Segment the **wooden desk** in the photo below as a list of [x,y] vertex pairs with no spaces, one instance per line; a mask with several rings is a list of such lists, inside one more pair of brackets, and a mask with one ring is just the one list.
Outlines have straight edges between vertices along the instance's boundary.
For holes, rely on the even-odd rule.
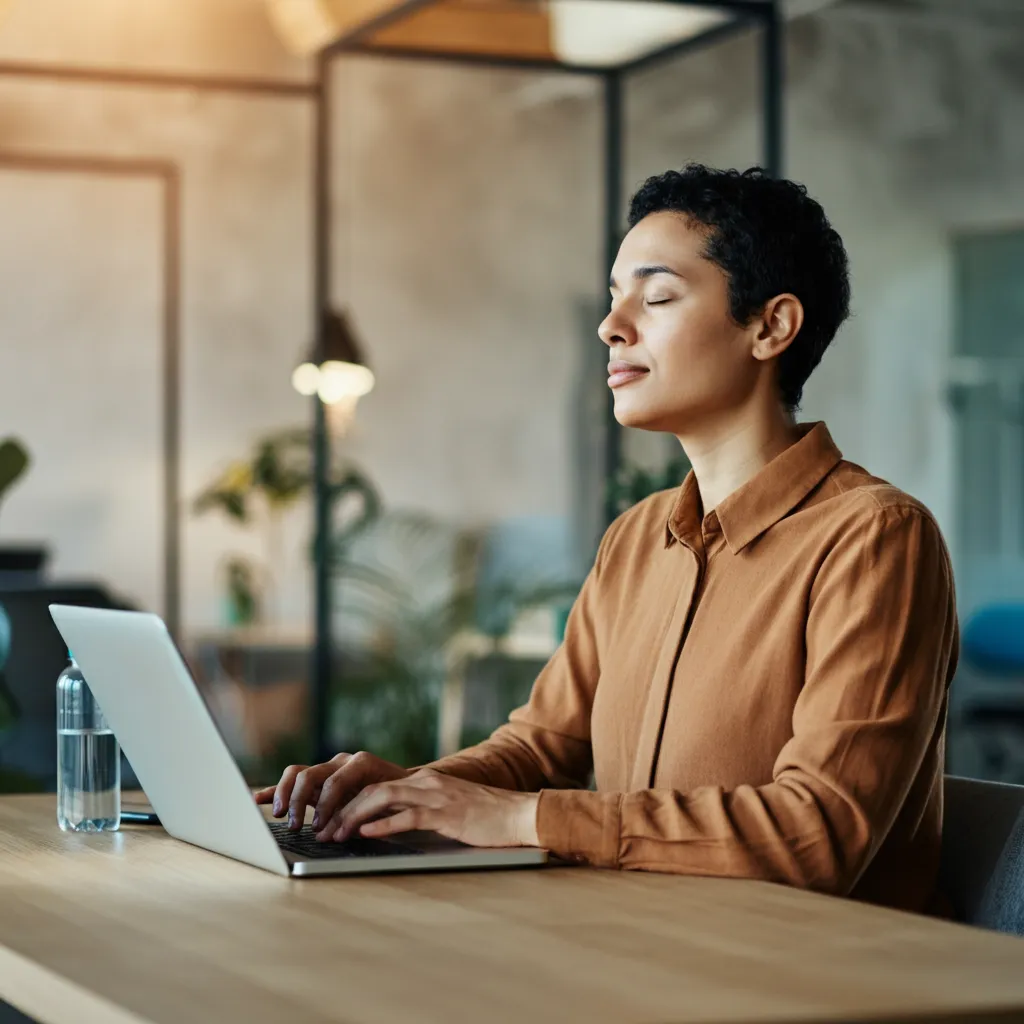
[[107,836],[66,836],[55,828],[53,797],[0,798],[0,997],[47,1024],[233,1022],[373,1022],[377,1024],[575,1021],[660,1024],[685,1021],[1024,1020],[1024,941],[762,883],[566,869],[289,881],[176,842],[157,830],[134,828]]

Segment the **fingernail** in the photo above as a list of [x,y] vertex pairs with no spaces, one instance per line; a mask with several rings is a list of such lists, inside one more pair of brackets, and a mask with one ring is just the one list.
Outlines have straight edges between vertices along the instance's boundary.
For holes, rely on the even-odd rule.
[[298,825],[298,816],[296,810],[289,810],[288,820],[289,828],[296,828]]
[[282,809],[281,802],[279,798],[275,798],[273,805],[273,814],[276,816],[280,816]]
[[311,824],[313,829],[319,829],[319,812],[314,812]]

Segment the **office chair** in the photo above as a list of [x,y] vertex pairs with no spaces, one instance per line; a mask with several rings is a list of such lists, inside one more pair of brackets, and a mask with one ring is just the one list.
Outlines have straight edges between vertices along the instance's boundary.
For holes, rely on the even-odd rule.
[[0,607],[8,638],[6,659],[0,667],[0,703],[6,722],[0,734],[0,772],[35,782],[41,787],[53,789],[56,781],[56,681],[67,661],[67,649],[49,614],[48,604],[57,603],[106,608],[126,607],[99,586],[90,584],[42,586],[0,586]]
[[1024,787],[946,775],[944,787],[944,819],[940,873],[940,889],[949,899],[959,920],[983,928],[1024,936]]

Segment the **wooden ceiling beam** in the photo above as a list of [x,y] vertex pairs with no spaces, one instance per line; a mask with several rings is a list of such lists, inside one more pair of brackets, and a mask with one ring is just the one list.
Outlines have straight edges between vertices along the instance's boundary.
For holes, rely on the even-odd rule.
[[394,50],[405,49],[428,53],[470,54],[554,61],[549,17],[541,5],[514,0],[503,2],[496,0],[441,0],[422,6],[363,36],[362,43],[367,50],[379,47]]
[[294,52],[307,55],[325,48],[362,42],[367,35],[435,0],[265,0],[270,20],[287,47]]

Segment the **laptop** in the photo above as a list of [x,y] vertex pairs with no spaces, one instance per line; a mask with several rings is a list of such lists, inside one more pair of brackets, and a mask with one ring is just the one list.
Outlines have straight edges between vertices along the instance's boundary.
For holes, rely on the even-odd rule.
[[536,866],[547,862],[548,852],[534,848],[476,848],[431,833],[417,832],[384,839],[354,838],[344,843],[317,843],[308,824],[299,832],[288,831],[284,824],[266,820],[220,734],[187,667],[162,620],[157,615],[50,604],[52,618],[95,695],[165,830],[176,839],[281,875],[296,878],[330,875]]

